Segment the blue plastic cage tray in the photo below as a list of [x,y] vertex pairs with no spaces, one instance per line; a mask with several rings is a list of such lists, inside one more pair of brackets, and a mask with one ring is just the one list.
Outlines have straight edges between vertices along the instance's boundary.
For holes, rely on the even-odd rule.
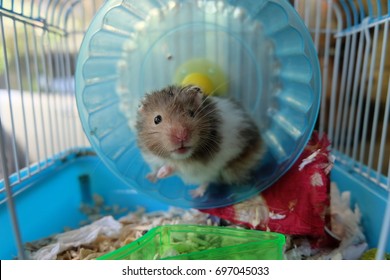
[[[129,211],[134,211],[139,207],[143,207],[148,211],[167,210],[169,206],[159,200],[151,199],[149,195],[131,189],[105,166],[98,157],[90,155],[78,155],[73,154],[65,159],[56,160],[52,166],[32,176],[27,180],[14,187],[14,200],[20,228],[21,237],[24,243],[38,240],[63,231],[64,227],[79,228],[80,222],[89,218],[79,211],[82,203],[93,205],[93,194],[99,194],[104,200],[104,204],[108,206],[117,206],[121,208],[125,208]],[[368,180],[359,180],[350,173],[341,165],[336,164],[331,174],[331,179],[338,184],[340,191],[351,191],[351,205],[358,204],[362,213],[362,224],[367,241],[371,248],[377,246],[381,229],[381,225],[386,207],[387,192],[382,188],[373,184]],[[0,259],[11,259],[17,257],[17,250],[8,208],[4,201],[5,197],[3,192],[0,196],[0,221],[1,227],[0,250]],[[386,251],[390,251],[390,242],[387,242]],[[126,213],[116,216],[120,217]]]
[[[289,169],[304,148],[310,136],[318,114],[320,99],[320,77],[318,59],[309,33],[297,13],[287,1],[268,0],[224,1],[148,1],[112,0],[106,2],[96,15],[85,35],[79,54],[76,78],[77,103],[84,129],[92,146],[107,167],[127,185],[157,200],[176,206],[202,208],[221,207],[246,199],[268,187]],[[194,68],[210,78],[225,96],[234,98],[241,103],[257,123],[267,147],[267,155],[260,164],[254,183],[246,186],[211,186],[210,191],[200,198],[193,198],[189,192],[197,186],[184,185],[178,177],[161,180],[156,184],[149,182],[145,177],[149,170],[138,149],[134,129],[137,107],[144,94],[177,82],[194,72]],[[204,61],[200,70],[190,61]]]

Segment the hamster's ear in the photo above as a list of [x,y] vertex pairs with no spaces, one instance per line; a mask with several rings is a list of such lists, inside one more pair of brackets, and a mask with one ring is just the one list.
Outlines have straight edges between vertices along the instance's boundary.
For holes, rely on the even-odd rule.
[[138,108],[138,112],[140,113],[144,113],[145,111],[145,107],[144,103],[145,105],[146,96],[143,96],[139,101]]
[[202,93],[202,91],[200,87],[196,86],[191,86],[189,89],[189,90],[194,91],[198,93]]
[[194,95],[195,99],[195,103],[198,105],[200,105],[202,102],[205,95],[204,94],[202,90],[199,86],[192,85],[188,90],[190,92]]
[[143,101],[143,100],[139,103],[138,108],[138,112],[140,113],[144,113],[145,111],[145,107]]

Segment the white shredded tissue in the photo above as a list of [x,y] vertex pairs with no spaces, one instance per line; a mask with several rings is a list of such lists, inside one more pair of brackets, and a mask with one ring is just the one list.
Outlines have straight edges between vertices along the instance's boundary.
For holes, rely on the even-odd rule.
[[58,254],[70,248],[79,246],[82,244],[87,244],[92,242],[101,234],[111,237],[118,236],[122,227],[122,224],[114,219],[112,216],[106,216],[89,225],[82,227],[78,229],[62,233],[55,236],[55,243],[53,243],[41,248],[37,251],[32,253],[31,256],[32,259],[49,260],[55,260]]
[[302,162],[299,166],[299,171],[303,170],[304,167],[314,161],[317,156],[321,151],[321,149],[319,149],[317,150],[311,154],[306,158],[302,160]]

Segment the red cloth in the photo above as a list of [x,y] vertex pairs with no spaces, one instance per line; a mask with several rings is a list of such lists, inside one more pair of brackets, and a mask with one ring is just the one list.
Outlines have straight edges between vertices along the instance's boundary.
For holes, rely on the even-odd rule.
[[332,161],[329,154],[329,141],[325,135],[320,139],[318,133],[314,132],[311,139],[301,155],[294,165],[273,185],[257,196],[245,201],[226,207],[210,209],[203,209],[202,211],[221,218],[236,224],[243,225],[253,229],[264,230],[286,234],[295,235],[303,235],[316,237],[325,236],[325,225],[328,224],[328,211],[330,203],[329,190],[330,192],[330,182],[329,173],[333,165]]

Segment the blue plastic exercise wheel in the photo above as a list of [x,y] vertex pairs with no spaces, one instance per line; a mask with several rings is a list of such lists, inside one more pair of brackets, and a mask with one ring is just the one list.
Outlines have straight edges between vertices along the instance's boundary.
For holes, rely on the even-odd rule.
[[[286,0],[222,0],[216,1],[172,0],[112,0],[106,2],[94,18],[84,38],[78,59],[76,81],[78,107],[82,124],[92,146],[111,171],[136,190],[174,206],[201,208],[209,208],[226,206],[248,198],[268,187],[284,174],[296,160],[304,148],[311,134],[318,114],[320,99],[320,76],[318,59],[309,33],[297,13]],[[261,130],[261,135],[267,146],[267,155],[261,163],[252,184],[241,186],[212,185],[203,197],[193,199],[189,191],[197,187],[185,185],[178,177],[167,178],[155,184],[144,178],[149,171],[148,165],[143,161],[136,143],[134,125],[138,103],[145,93],[192,77],[194,73],[203,77],[206,84],[213,84],[213,93],[232,97],[239,101],[254,118]]]

